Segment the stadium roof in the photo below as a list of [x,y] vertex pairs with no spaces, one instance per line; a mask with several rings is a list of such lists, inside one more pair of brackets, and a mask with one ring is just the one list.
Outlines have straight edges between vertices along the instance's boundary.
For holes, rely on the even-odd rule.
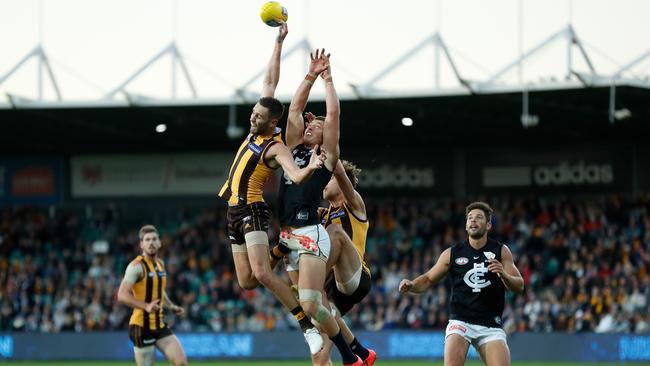
[[[642,68],[650,59],[650,49],[629,61],[607,76],[599,73],[594,66],[589,47],[569,24],[550,35],[492,74],[479,80],[469,79],[458,61],[463,55],[450,47],[439,32],[434,32],[424,37],[405,52],[391,60],[381,61],[385,66],[365,81],[353,84],[337,78],[339,94],[342,99],[363,99],[405,97],[420,97],[445,95],[482,94],[535,90],[560,90],[568,88],[603,86],[631,86],[650,89],[650,76]],[[63,97],[62,86],[58,83],[56,74],[43,47],[39,43],[16,64],[0,76],[0,86],[10,79],[31,61],[37,60],[37,99],[6,93],[6,100],[0,100],[0,109],[35,108],[102,108],[136,106],[213,105],[227,104],[232,105],[253,103],[259,95],[249,88],[260,81],[266,71],[265,67],[253,74],[240,85],[233,86],[229,96],[217,98],[207,98],[199,95],[183,54],[173,41],[154,55],[124,80],[118,83],[99,100],[68,100]],[[400,70],[409,66],[408,62],[418,55],[427,52],[431,47],[434,51],[430,64],[434,71],[433,85],[425,88],[411,89],[386,89],[381,82],[393,76]],[[160,77],[165,78],[170,76],[171,94],[165,98],[143,95],[130,91],[130,86],[152,68],[168,58],[171,62],[171,73]],[[556,50],[560,46],[560,53],[555,52],[550,60],[545,60],[546,72],[544,79],[532,81],[524,79],[523,71],[539,57],[552,50]],[[313,48],[306,37],[288,48],[281,57],[285,61],[297,54],[308,54]],[[441,85],[441,78],[452,79],[453,85]],[[50,90],[54,98],[45,99],[45,89]],[[289,101],[292,95],[277,95],[281,100]],[[181,86],[190,92],[179,98]],[[304,57],[302,61],[306,70],[308,57]],[[323,94],[313,96],[322,99]]]
[[[610,140],[639,141],[648,136],[650,119],[650,79],[638,73],[639,66],[650,60],[650,50],[631,60],[610,75],[600,75],[594,67],[587,48],[569,24],[554,33],[484,80],[467,80],[456,62],[456,56],[438,31],[428,35],[403,54],[386,62],[386,66],[366,81],[357,85],[348,85],[341,93],[343,116],[343,146],[381,146],[412,147],[416,144],[449,146],[485,141],[513,144]],[[219,150],[236,146],[248,126],[250,107],[259,96],[248,88],[261,78],[265,70],[260,70],[233,91],[230,97],[218,99],[198,97],[183,56],[174,42],[159,52],[99,100],[64,100],[44,48],[37,46],[12,68],[0,76],[0,85],[32,59],[37,59],[45,73],[38,73],[39,96],[48,81],[56,96],[54,100],[33,100],[10,94],[0,104],[0,149],[5,152],[44,152],[75,153],[82,152]],[[381,81],[403,67],[412,57],[431,47],[435,50],[432,66],[435,70],[434,86],[418,90],[384,90]],[[129,84],[164,57],[172,58],[172,98],[158,99],[129,92]],[[548,49],[559,45],[563,51],[550,62],[555,66],[564,65],[563,75],[533,82],[523,82],[522,67]],[[312,49],[309,41],[305,39],[285,50],[283,58]],[[191,92],[190,97],[176,98],[175,87],[183,81]],[[315,95],[309,108],[319,113],[325,113],[321,95]],[[456,80],[456,87],[442,87],[437,83],[443,74]],[[416,124],[408,129],[399,123],[403,117],[412,118]],[[168,128],[164,134],[155,133],[155,126],[164,123]],[[288,102],[292,95],[280,95],[279,99]]]
[[[613,88],[600,86],[553,90],[532,90],[528,92],[528,114],[536,119],[537,124],[525,126],[522,118],[522,102],[526,93],[513,92],[440,96],[360,99],[342,101],[342,148],[347,150],[360,148],[381,151],[391,147],[416,148],[464,146],[477,143],[481,145],[498,144],[518,145],[566,143],[590,143],[596,148],[599,142],[643,143],[650,134],[650,89],[626,86],[614,88],[616,99],[612,122],[609,104]],[[5,153],[47,153],[206,151],[229,149],[239,145],[241,136],[229,136],[226,132],[232,112],[236,112],[238,125],[247,130],[250,105],[235,106],[189,103],[181,105],[166,105],[106,106],[55,108],[17,108],[0,110],[0,149]],[[322,114],[325,108],[323,102],[309,103],[307,110]],[[414,121],[412,128],[401,125],[402,117],[411,117]],[[155,133],[155,126],[164,122],[168,127],[165,133]]]

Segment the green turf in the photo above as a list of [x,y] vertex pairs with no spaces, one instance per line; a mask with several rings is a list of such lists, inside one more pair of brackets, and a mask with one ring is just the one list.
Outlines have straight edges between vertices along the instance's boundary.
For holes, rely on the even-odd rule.
[[[212,361],[208,362],[190,361],[190,365],[213,366],[242,366],[246,365],[259,366],[289,366],[310,365],[311,361],[306,360],[302,361]],[[132,366],[135,362],[80,361],[82,362],[13,362],[13,364],[24,366],[66,366],[70,365],[79,366],[83,365],[86,366]],[[617,363],[587,363],[569,362],[563,363],[543,362],[513,362],[512,366],[596,366],[617,365]],[[412,361],[390,361],[378,360],[376,366],[422,366],[443,365],[441,360],[432,361],[430,360]],[[648,363],[620,363],[620,365],[631,366],[648,366]],[[465,366],[478,366],[483,364],[479,362],[467,362]],[[156,365],[161,365],[168,366],[169,362],[157,362]]]

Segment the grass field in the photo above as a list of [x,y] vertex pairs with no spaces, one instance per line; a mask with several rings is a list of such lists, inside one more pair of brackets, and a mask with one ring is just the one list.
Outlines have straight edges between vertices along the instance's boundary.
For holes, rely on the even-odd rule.
[[[190,365],[213,366],[242,366],[246,365],[259,366],[289,366],[310,365],[309,360],[303,361],[212,361],[208,362],[190,361]],[[69,362],[13,362],[13,364],[24,366],[82,366],[121,366],[134,365],[134,362],[105,362],[93,361]],[[513,366],[595,366],[618,365],[615,363],[580,363],[576,362],[558,363],[522,362],[512,362]],[[443,365],[441,360],[432,361],[430,360],[410,361],[386,361],[378,360],[376,366],[422,366]],[[648,366],[648,363],[620,363],[620,365],[631,366]],[[479,362],[467,362],[465,366],[478,366],[483,364]],[[169,362],[157,362],[156,365],[169,365]]]

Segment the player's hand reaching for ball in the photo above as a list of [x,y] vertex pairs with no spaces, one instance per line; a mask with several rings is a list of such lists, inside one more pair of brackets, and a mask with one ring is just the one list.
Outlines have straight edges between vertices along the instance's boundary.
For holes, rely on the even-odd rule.
[[504,268],[501,262],[500,262],[495,259],[489,259],[488,262],[488,271],[496,273],[500,278],[504,272]]
[[[327,68],[320,74],[321,76],[325,81],[326,82],[330,82],[332,81],[332,77],[330,64],[329,60],[330,56],[330,54],[327,54],[326,59],[327,57]],[[323,51],[324,53],[324,48]]]
[[312,152],[309,163],[309,167],[315,170],[315,169],[319,169],[323,166],[324,162],[326,159],[326,154],[324,150],[320,148],[319,149],[319,145],[315,145],[312,151]]
[[325,55],[325,50],[324,48],[320,50],[316,49],[315,53],[310,52],[310,58],[309,73],[314,77],[320,74],[329,68],[329,54]]
[[317,118],[316,117],[312,112],[305,112],[304,114],[305,120],[306,118],[307,123],[310,123]]
[[176,305],[172,305],[171,310],[175,315],[179,316],[183,316],[185,313],[185,311],[183,307]]
[[399,285],[398,289],[400,293],[406,293],[410,291],[413,286],[413,281],[406,279],[402,279]]
[[160,304],[159,306],[160,299],[158,299],[146,304],[144,310],[149,313],[154,312],[160,310]]
[[276,20],[280,25],[278,28],[278,34],[277,41],[278,43],[282,43],[286,37],[288,33],[288,28],[287,23],[281,20]]

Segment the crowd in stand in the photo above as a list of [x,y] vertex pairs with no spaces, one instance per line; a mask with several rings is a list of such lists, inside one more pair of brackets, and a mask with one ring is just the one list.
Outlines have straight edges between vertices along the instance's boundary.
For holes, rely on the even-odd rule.
[[[611,332],[650,333],[650,196],[627,198],[613,195],[580,199],[563,197],[485,198],[496,209],[490,236],[508,245],[524,278],[526,290],[522,295],[507,294],[503,328],[508,332]],[[138,253],[138,225],[127,224],[116,206],[94,212],[89,210],[79,213],[60,208],[47,210],[34,207],[5,207],[0,210],[0,331],[50,332],[73,331],[126,330],[130,309],[117,303],[115,294],[127,265]],[[464,229],[464,208],[467,203],[448,199],[382,199],[366,199],[371,224],[367,242],[366,260],[373,274],[373,290],[346,318],[354,328],[374,330],[402,328],[444,330],[448,319],[448,285],[445,281],[421,296],[398,295],[397,287],[401,278],[411,278],[429,269],[444,249],[466,237]],[[265,289],[243,290],[237,284],[226,231],[225,206],[195,210],[177,210],[168,215],[139,221],[157,225],[162,234],[163,249],[162,256],[168,269],[168,296],[186,309],[186,316],[177,319],[170,312],[166,318],[175,331],[255,331],[280,330],[298,327],[293,317]]]

